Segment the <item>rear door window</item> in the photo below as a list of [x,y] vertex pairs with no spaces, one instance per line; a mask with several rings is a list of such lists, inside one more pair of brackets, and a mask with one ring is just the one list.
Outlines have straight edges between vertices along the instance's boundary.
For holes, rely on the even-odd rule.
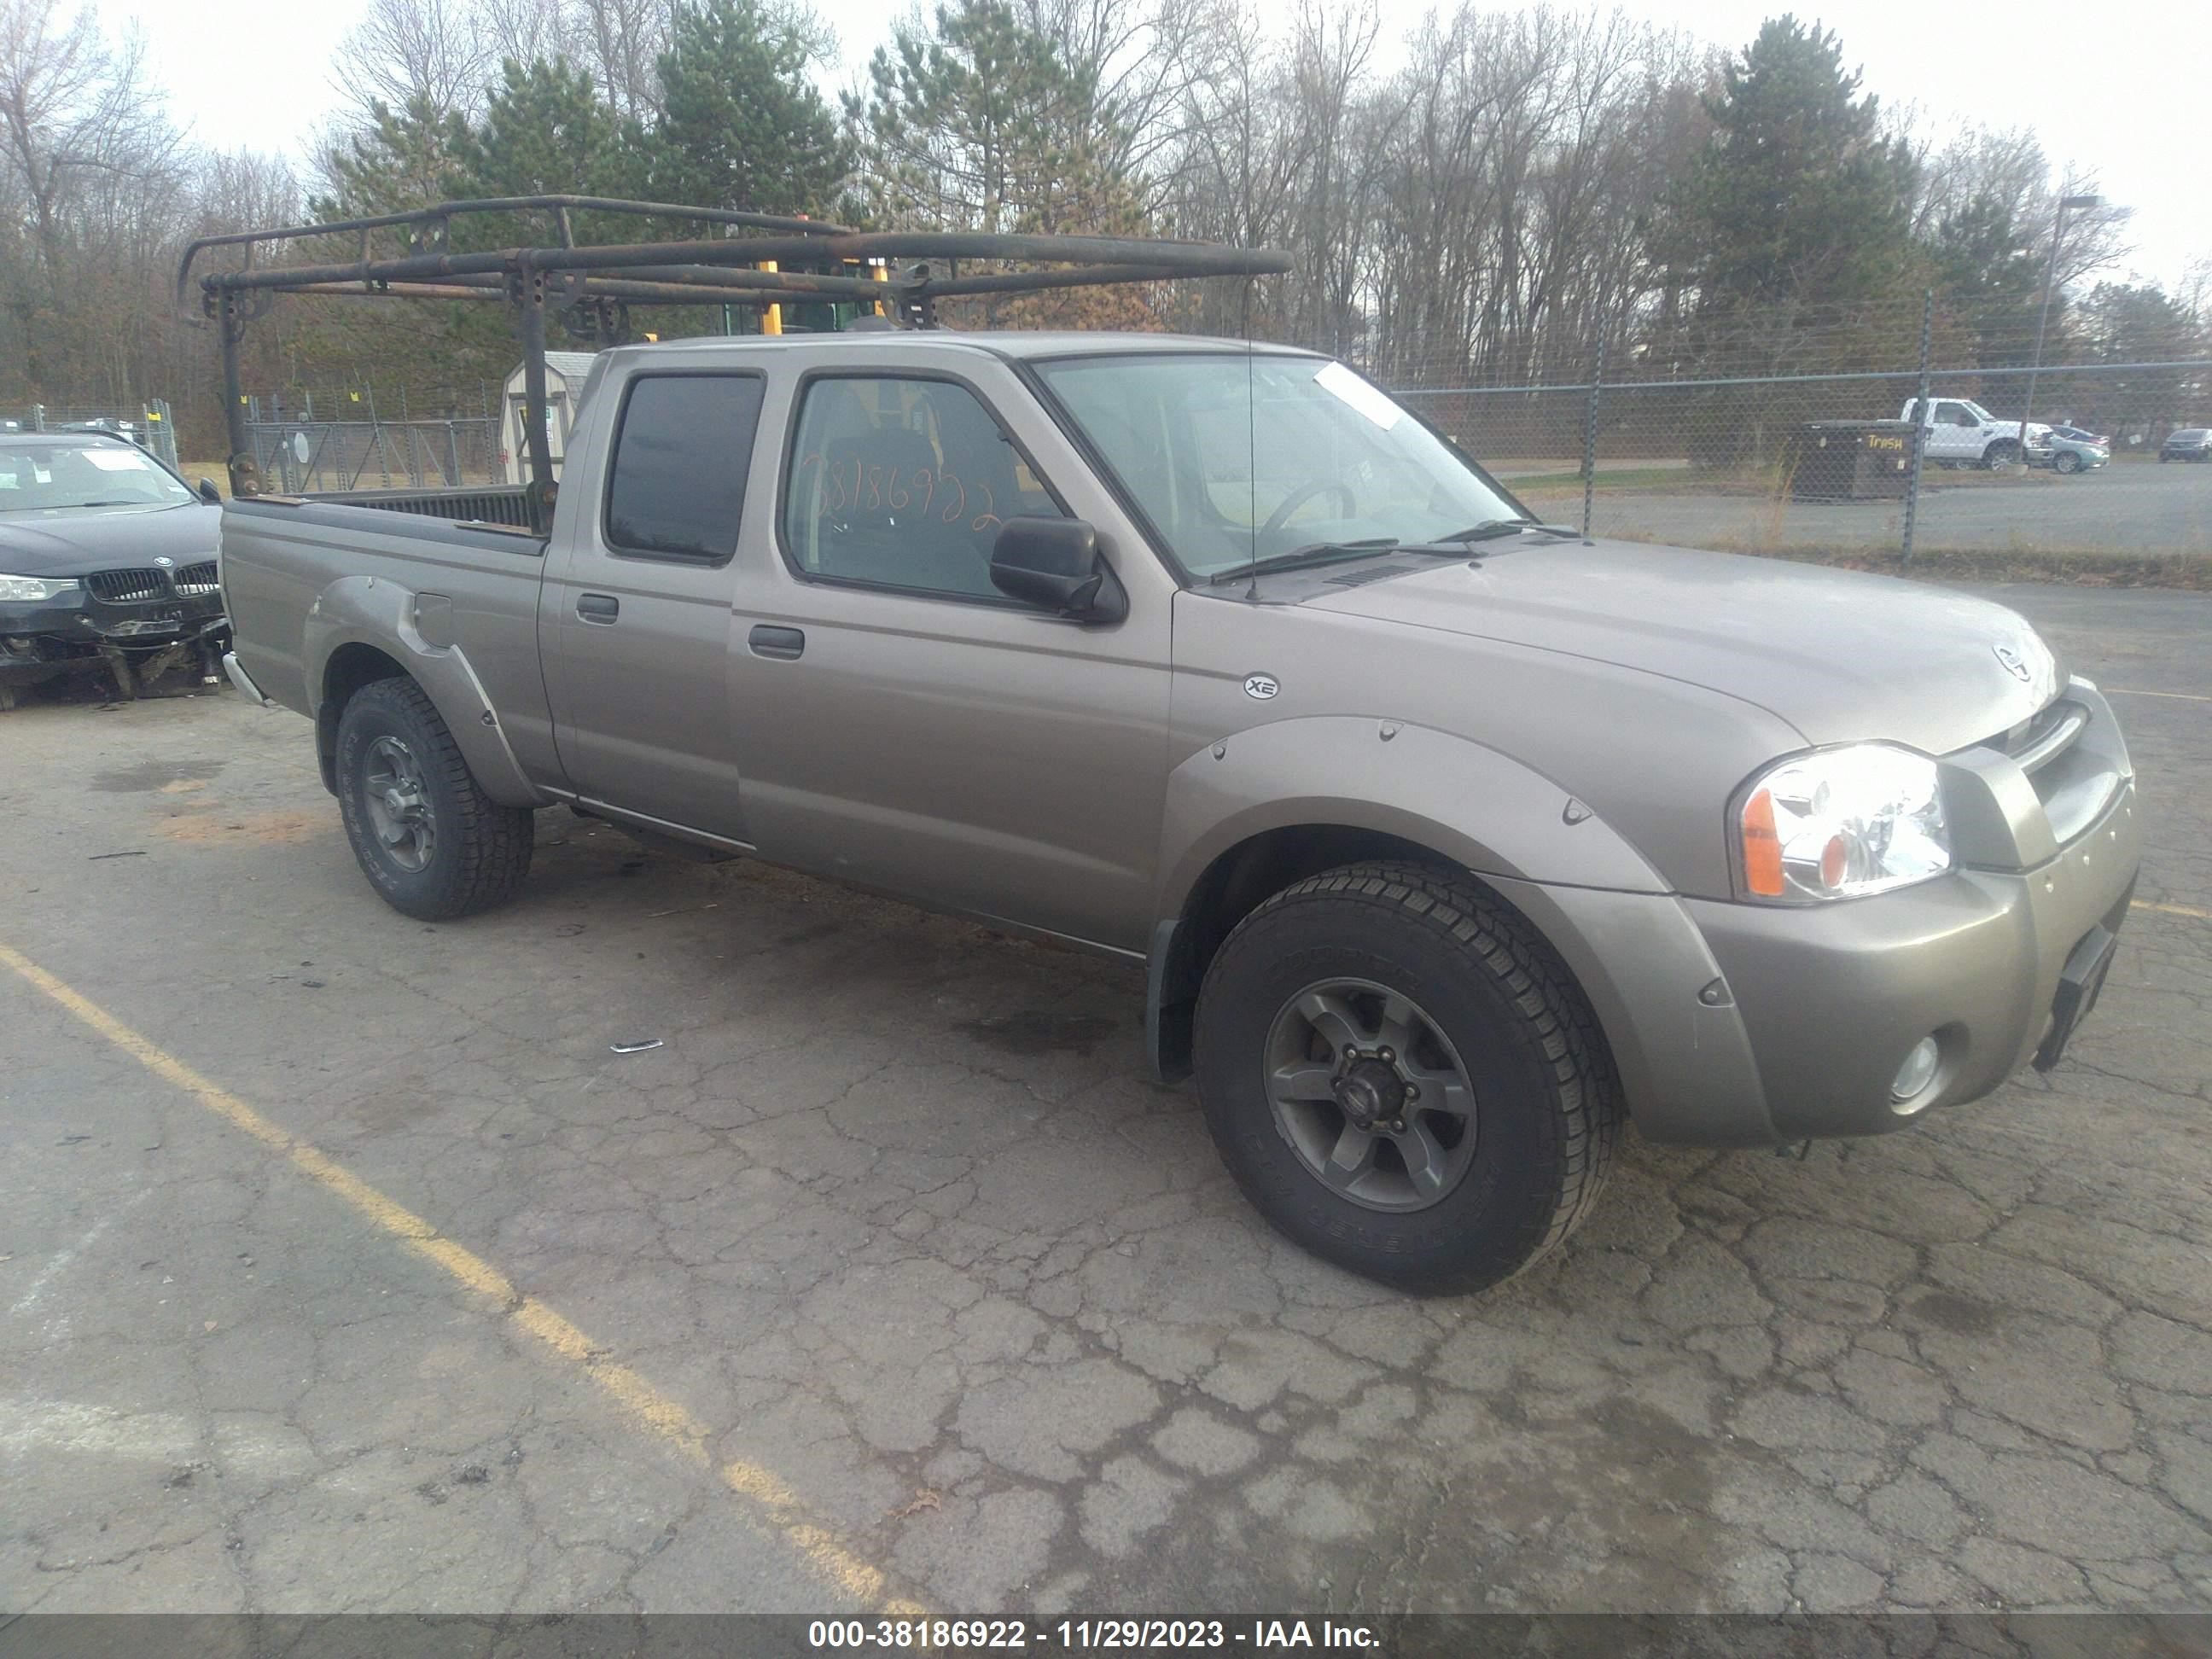
[[716,564],[728,562],[736,550],[764,384],[757,374],[643,374],[630,380],[618,424],[605,497],[603,532],[610,550],[618,556]]

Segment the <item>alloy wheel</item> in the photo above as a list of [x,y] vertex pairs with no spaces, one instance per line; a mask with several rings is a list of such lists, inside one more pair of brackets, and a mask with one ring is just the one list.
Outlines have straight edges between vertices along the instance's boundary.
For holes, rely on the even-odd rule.
[[1411,998],[1364,978],[1331,978],[1307,986],[1285,1001],[1273,1022],[1265,1044],[1266,1091],[1278,1130],[1316,1180],[1352,1203],[1377,1211],[1418,1212],[1442,1201],[1461,1183],[1473,1162],[1476,1146],[1476,1101],[1466,1066],[1436,1023]]
[[436,836],[435,816],[425,788],[420,762],[408,744],[396,736],[382,735],[369,743],[364,761],[362,781],[364,801],[374,833],[386,853],[400,868],[411,873],[423,871],[434,854]]

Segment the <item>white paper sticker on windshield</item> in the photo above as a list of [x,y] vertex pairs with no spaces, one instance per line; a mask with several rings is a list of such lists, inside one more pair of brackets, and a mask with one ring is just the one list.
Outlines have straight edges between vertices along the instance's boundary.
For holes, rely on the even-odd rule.
[[96,469],[112,472],[121,472],[149,470],[149,465],[143,457],[134,451],[103,447],[87,448],[82,453]]
[[1404,411],[1389,398],[1340,363],[1329,362],[1315,375],[1315,381],[1384,431],[1390,429],[1403,417]]

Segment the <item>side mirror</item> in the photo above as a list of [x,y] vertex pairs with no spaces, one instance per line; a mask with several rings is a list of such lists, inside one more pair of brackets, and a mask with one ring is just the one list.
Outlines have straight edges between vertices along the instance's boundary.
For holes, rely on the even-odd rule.
[[1085,520],[1018,515],[1004,521],[994,544],[990,576],[994,586],[1006,595],[1065,617],[1088,622],[1117,622],[1127,613],[1127,594],[1097,550],[1095,528]]
[[197,491],[201,499],[208,503],[220,505],[222,500],[220,490],[212,479],[204,476],[198,480]]

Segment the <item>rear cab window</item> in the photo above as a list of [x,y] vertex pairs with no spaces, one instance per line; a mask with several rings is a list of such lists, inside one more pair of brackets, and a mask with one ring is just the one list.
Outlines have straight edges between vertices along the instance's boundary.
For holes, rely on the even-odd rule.
[[765,381],[757,372],[645,374],[634,377],[625,387],[607,477],[601,528],[609,551],[615,556],[711,565],[726,563],[735,555]]

